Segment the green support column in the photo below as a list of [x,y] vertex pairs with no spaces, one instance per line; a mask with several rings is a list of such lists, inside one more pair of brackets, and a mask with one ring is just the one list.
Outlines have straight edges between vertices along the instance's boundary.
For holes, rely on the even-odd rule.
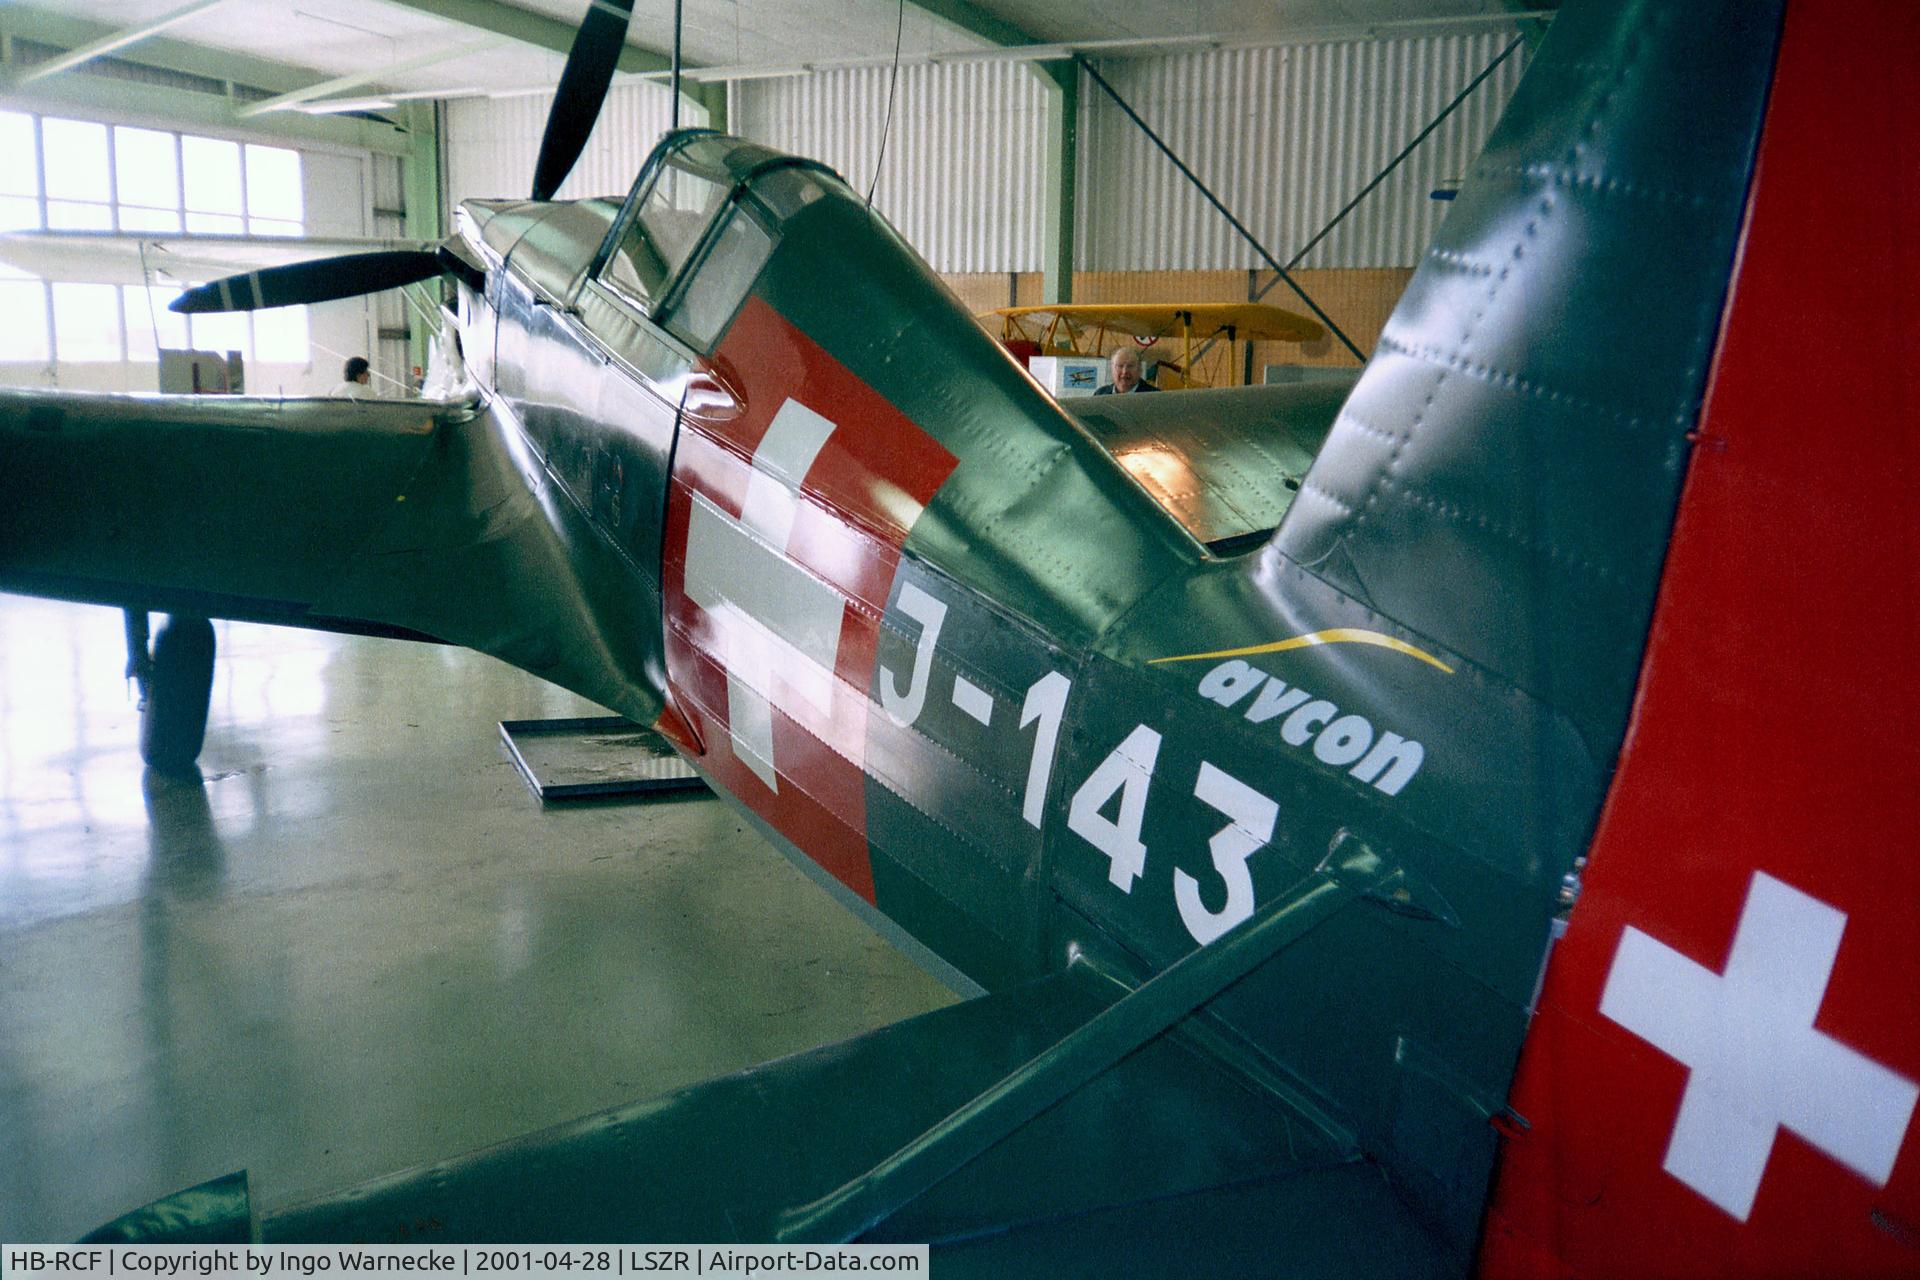
[[[401,177],[406,212],[402,232],[407,239],[434,241],[445,237],[446,229],[439,132],[439,112],[433,102],[407,102],[404,117],[409,150],[401,157]],[[409,317],[409,365],[427,368],[430,339],[428,327],[416,317]],[[438,290],[429,285],[429,292],[437,297]]]
[[1037,64],[1033,68],[1045,91],[1046,115],[1045,192],[1043,210],[1043,303],[1070,304],[1075,260],[1078,102],[1079,70],[1076,62],[1069,60]]
[[708,127],[724,132],[729,131],[728,108],[728,85],[724,82],[686,83],[682,95],[706,110]]

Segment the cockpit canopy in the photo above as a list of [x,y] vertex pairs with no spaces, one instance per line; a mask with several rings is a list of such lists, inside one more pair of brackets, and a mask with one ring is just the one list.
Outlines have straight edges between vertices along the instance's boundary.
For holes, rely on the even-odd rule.
[[619,299],[696,350],[711,350],[772,251],[777,239],[777,210],[754,193],[755,179],[772,168],[819,166],[734,138],[704,130],[681,130],[666,136],[650,156],[625,203],[599,258],[596,279]]

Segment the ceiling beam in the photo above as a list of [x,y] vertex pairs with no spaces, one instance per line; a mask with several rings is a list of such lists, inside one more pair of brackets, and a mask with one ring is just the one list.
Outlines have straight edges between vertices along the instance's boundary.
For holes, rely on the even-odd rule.
[[[495,0],[385,0],[392,5],[564,55],[570,52],[578,26]],[[671,69],[671,58],[667,53],[629,43],[623,48],[617,70],[629,73],[652,72]]]
[[[188,43],[166,34],[145,40],[125,55],[131,62],[218,80],[230,81],[276,92],[298,87],[311,79],[315,71],[236,52]],[[0,3],[0,34],[73,51],[115,35],[114,27],[19,3]],[[32,84],[31,92],[40,93],[70,76]],[[20,77],[7,85],[18,92],[25,75],[40,64],[20,68]]]
[[19,79],[21,84],[28,83],[77,67],[93,59],[145,40],[220,4],[226,0],[196,0],[157,19],[121,29],[63,55],[36,65]]
[[1041,44],[1039,39],[1016,24],[1000,17],[972,0],[908,0],[914,7],[966,33],[1000,46]]
[[407,60],[336,78],[287,92],[245,107],[238,113],[243,119],[291,108],[313,99],[355,88],[405,72],[480,52],[505,42],[500,37],[489,37],[456,45],[433,49]]
[[179,73],[207,82],[204,90],[90,74],[95,68],[84,64],[72,74],[53,76],[25,85],[22,80],[41,63],[17,61],[20,44],[31,42],[71,51],[114,34],[113,27],[17,3],[0,3],[0,107],[97,120],[103,112],[125,121],[201,130],[228,137],[239,126],[252,133],[370,150],[384,154],[406,154],[409,134],[390,125],[363,118],[310,116],[291,111],[240,123],[236,115],[236,85],[274,93],[296,88],[312,79],[313,71],[237,53],[188,44],[167,35],[156,36],[121,54],[102,55]]

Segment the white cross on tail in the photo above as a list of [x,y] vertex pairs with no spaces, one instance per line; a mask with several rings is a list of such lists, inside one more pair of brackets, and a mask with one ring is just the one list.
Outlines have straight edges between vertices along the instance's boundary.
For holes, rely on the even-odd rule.
[[1751,1211],[1781,1126],[1880,1187],[1889,1179],[1920,1091],[1911,1081],[1813,1027],[1838,953],[1846,914],[1764,873],[1754,873],[1723,974],[1717,974],[1631,926],[1625,930],[1609,974],[1599,1011],[1692,1069],[1664,1161],[1665,1170],[1743,1223]]
[[836,424],[791,399],[782,405],[753,455],[753,469],[738,521],[699,493],[693,493],[686,553],[685,589],[688,599],[706,611],[718,633],[722,661],[727,671],[729,734],[736,755],[773,790],[778,790],[772,734],[773,672],[824,716],[829,712],[846,597],[786,557],[803,480]]

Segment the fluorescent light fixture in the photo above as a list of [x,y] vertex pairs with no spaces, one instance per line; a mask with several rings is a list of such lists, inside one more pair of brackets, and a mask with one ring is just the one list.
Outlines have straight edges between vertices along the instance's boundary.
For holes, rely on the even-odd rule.
[[393,108],[397,101],[391,97],[379,98],[342,99],[296,104],[293,109],[302,113],[313,115],[324,115],[374,111]]
[[704,83],[787,78],[808,75],[817,69],[812,65],[801,64],[766,67],[741,66],[682,69],[683,79]]
[[420,90],[384,93],[373,96],[321,100],[300,104],[294,108],[304,113],[317,115],[386,109],[402,102],[482,96],[487,91],[478,87],[461,88]]
[[384,96],[396,102],[481,96],[487,91],[483,88],[476,86],[442,89],[427,89],[385,94]]
[[1063,44],[1050,44],[1006,47],[948,52],[930,55],[930,60],[938,64],[969,62],[1023,61],[1041,61],[1065,59],[1073,56],[1073,48]]
[[1195,47],[1214,48],[1228,37],[1215,34],[1196,34],[1185,36],[1144,37],[1119,38],[1074,42],[1073,48],[1079,52],[1138,50],[1149,52],[1167,49]]

